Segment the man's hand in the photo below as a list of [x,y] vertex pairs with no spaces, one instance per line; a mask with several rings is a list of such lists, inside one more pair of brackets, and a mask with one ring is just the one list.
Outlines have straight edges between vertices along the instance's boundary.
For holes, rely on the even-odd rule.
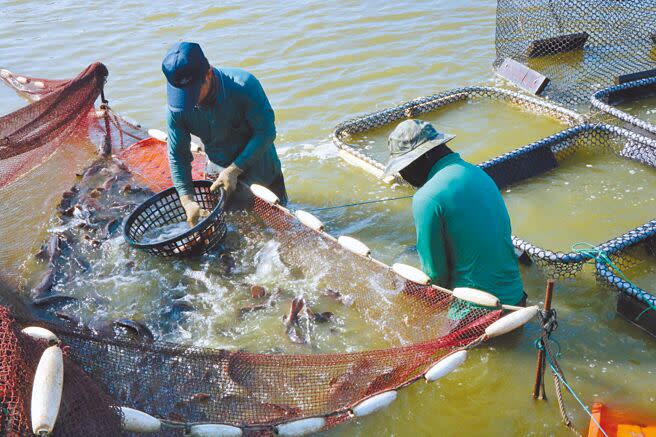
[[238,178],[244,171],[238,167],[233,163],[220,173],[216,180],[212,185],[210,189],[212,192],[216,191],[219,187],[223,187],[228,195],[232,193],[235,189],[237,185]]
[[204,218],[209,216],[209,212],[201,207],[191,196],[187,195],[181,195],[180,200],[182,205],[185,210],[187,218],[187,222],[189,223],[190,227],[194,227],[197,223],[200,218]]

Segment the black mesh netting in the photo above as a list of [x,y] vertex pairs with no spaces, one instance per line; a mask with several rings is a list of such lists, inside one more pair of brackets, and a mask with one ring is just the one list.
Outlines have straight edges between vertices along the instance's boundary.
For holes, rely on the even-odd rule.
[[499,0],[497,8],[496,53],[495,67],[499,67],[506,58],[511,58],[541,73],[551,79],[543,94],[570,107],[585,101],[595,91],[613,84],[616,76],[648,70],[656,68],[656,58],[654,54],[656,26],[656,2],[652,0],[638,1],[593,0]]

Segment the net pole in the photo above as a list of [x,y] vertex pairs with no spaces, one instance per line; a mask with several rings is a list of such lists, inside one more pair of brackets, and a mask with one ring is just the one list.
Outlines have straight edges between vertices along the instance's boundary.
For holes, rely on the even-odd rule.
[[[533,399],[544,399],[543,382],[543,378],[545,366],[545,353],[543,349],[538,349],[538,356],[535,381],[533,391]],[[545,293],[544,311],[548,311],[551,310],[551,304],[553,293],[554,281],[550,279],[547,282]]]

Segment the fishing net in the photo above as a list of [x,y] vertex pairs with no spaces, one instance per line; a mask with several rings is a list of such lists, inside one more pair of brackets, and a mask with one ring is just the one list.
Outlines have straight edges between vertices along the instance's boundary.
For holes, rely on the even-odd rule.
[[[132,407],[153,415],[165,421],[164,435],[181,435],[193,423],[221,423],[242,427],[247,434],[272,434],[275,425],[301,418],[323,416],[327,428],[353,417],[352,408],[372,396],[401,388],[421,378],[430,367],[455,350],[473,347],[485,339],[485,328],[501,316],[503,309],[478,307],[455,298],[450,291],[405,280],[388,266],[369,257],[353,253],[328,234],[305,226],[283,207],[252,196],[248,210],[254,214],[235,214],[236,219],[257,220],[280,244],[280,255],[285,264],[308,275],[323,275],[323,285],[336,295],[349,296],[352,304],[389,348],[347,353],[321,354],[261,354],[240,350],[210,349],[166,342],[99,335],[84,324],[47,321],[29,312],[9,287],[1,289],[0,300],[14,312],[14,322],[4,308],[0,314],[1,363],[0,428],[21,435],[29,434],[29,399],[34,368],[45,345],[27,338],[18,331],[25,326],[43,326],[57,334],[66,352],[65,385],[61,412],[54,429],[62,435],[119,435],[121,415],[116,406]],[[169,184],[170,176],[162,169],[166,158],[164,143],[149,141],[125,150],[124,139],[130,136],[143,138],[140,128],[117,117],[102,117],[115,128],[105,130],[101,148],[107,153],[107,143],[127,165],[108,157],[91,166],[81,177],[82,182],[108,169],[116,172],[109,181],[122,186],[125,171],[153,189]],[[84,116],[89,114],[97,94],[94,90],[82,97],[74,93],[73,99],[85,99]],[[112,189],[110,183],[94,197],[87,196],[89,203],[98,204]],[[76,205],[60,204],[60,211],[64,216],[77,214]],[[140,187],[123,185],[120,190],[149,194]],[[76,118],[76,129],[88,128]],[[49,101],[50,93],[33,104]],[[74,195],[64,193],[64,204]],[[52,268],[58,266],[51,257]],[[115,133],[107,142],[108,133]]]
[[[0,435],[14,437],[32,435],[32,430],[29,413],[32,385],[37,364],[48,344],[45,340],[36,340],[21,333],[19,327],[11,317],[7,308],[0,306],[0,390]],[[115,435],[114,432],[121,429],[121,417],[119,409],[99,385],[94,381],[65,353],[65,375],[59,418],[53,436],[93,435],[104,436]]]
[[477,101],[488,100],[505,102],[510,105],[517,106],[531,113],[553,117],[570,125],[574,125],[583,122],[582,116],[573,111],[566,109],[547,101],[500,88],[475,86],[456,89],[441,93],[412,100],[396,106],[363,115],[343,122],[336,126],[332,135],[333,142],[339,148],[341,156],[350,163],[362,167],[379,178],[382,174],[385,166],[365,149],[352,142],[352,136],[373,130],[380,127],[394,124],[406,119],[418,117],[422,114],[429,113],[442,108],[446,109],[454,103],[464,101]]
[[511,58],[548,77],[551,81],[542,94],[568,106],[574,106],[587,100],[592,93],[604,87],[611,85],[617,76],[656,68],[654,53],[656,26],[656,5],[655,1],[575,0],[499,0],[497,6],[496,43],[496,54],[495,67],[499,68],[506,58]]
[[[148,136],[137,124],[115,114],[104,102],[98,110],[94,110],[94,102],[101,93],[107,72],[105,66],[94,62],[74,79],[64,80],[51,80],[12,73],[7,70],[0,70],[0,81],[12,88],[32,104],[0,118],[0,202],[4,206],[0,212],[0,220],[3,224],[3,250],[0,254],[0,264],[9,280],[17,281],[25,253],[32,251],[45,229],[45,223],[37,220],[47,215],[33,214],[30,218],[31,232],[26,236],[24,211],[33,211],[35,204],[45,209],[54,207],[59,193],[68,189],[75,179],[75,175],[97,152],[106,153],[111,149],[116,152]],[[57,178],[52,178],[53,171],[57,174]]]
[[3,69],[2,79],[17,87],[19,91],[29,95],[36,100],[31,104],[10,114],[0,117],[0,189],[43,162],[69,137],[80,132],[86,133],[90,121],[95,119],[94,103],[101,91],[108,73],[106,67],[98,62],[91,65],[75,78],[68,81],[54,81],[38,80],[21,76],[15,77]]
[[[629,159],[652,167],[656,167],[656,142],[633,132],[615,126],[602,124],[597,125],[583,124],[569,129],[481,164],[482,168],[492,177],[500,188],[504,188],[512,184],[516,184],[550,170],[558,171],[557,166],[578,152],[588,150],[596,154],[609,153],[620,159]],[[576,275],[591,257],[578,251],[562,252],[542,248],[513,235],[513,245],[556,278],[571,277]],[[600,250],[607,254],[620,257],[624,249],[656,234],[656,220],[652,220],[621,235],[597,245],[595,250]]]

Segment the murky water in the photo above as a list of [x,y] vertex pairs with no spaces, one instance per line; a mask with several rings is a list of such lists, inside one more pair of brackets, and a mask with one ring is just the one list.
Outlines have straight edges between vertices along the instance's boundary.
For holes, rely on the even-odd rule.
[[656,96],[652,95],[644,98],[629,101],[621,103],[618,107],[621,110],[633,115],[642,120],[653,124],[656,123]]
[[[512,220],[514,234],[538,246],[555,251],[569,252],[573,243],[586,242],[596,245],[621,235],[653,219],[656,208],[656,170],[640,163],[622,158],[610,152],[597,152],[583,149],[564,159],[557,168],[545,174],[505,188],[503,192]],[[621,213],[613,204],[620,205],[630,210],[630,214]]]
[[[459,101],[446,105],[438,110],[422,114],[415,117],[432,123],[438,131],[456,136],[448,144],[452,149],[458,151],[462,157],[473,163],[480,163],[487,160],[565,129],[567,125],[552,117],[545,115],[538,115],[501,100],[476,99]],[[364,153],[382,163],[386,163],[389,157],[387,146],[387,138],[396,126],[397,125],[384,126],[353,138],[349,143],[362,148]],[[520,124],[522,129],[509,136],[509,126]]]
[[[167,46],[176,40],[191,39],[201,42],[212,64],[246,67],[259,77],[276,111],[278,134],[276,141],[293,206],[307,209],[413,193],[408,187],[390,187],[342,162],[327,137],[333,126],[351,116],[455,87],[474,84],[493,85],[499,81],[493,76],[495,2],[401,2],[385,5],[373,2],[290,2],[275,5],[255,0],[247,3],[196,2],[191,6],[168,1],[149,4],[128,2],[116,7],[105,2],[65,2],[6,1],[0,9],[0,66],[31,75],[55,78],[73,77],[88,63],[101,59],[111,70],[106,92],[112,107],[149,127],[164,127],[165,87],[159,64]],[[417,384],[403,391],[395,404],[383,412],[332,430],[329,435],[571,435],[561,424],[554,396],[547,402],[534,402],[530,396],[535,362],[534,340],[538,333],[533,323],[513,340],[503,340],[477,349],[460,371],[434,385]],[[561,363],[573,387],[588,405],[598,400],[629,409],[651,411],[656,405],[653,387],[656,357],[655,341],[615,315],[615,294],[597,285],[588,269],[575,280],[557,282],[555,302],[561,324],[555,335],[562,347]],[[88,149],[67,147],[42,168],[19,182],[20,198],[0,191],[4,210],[2,232],[7,265],[17,265],[45,239],[48,219],[62,192],[72,185],[79,162],[92,155]],[[316,212],[332,233],[353,235],[370,245],[375,256],[387,262],[401,261],[417,265],[409,200]],[[559,129],[558,124],[511,111],[490,117],[496,110],[464,106],[440,119],[445,129],[459,135],[453,145],[473,161],[481,160]],[[228,335],[203,338],[172,330],[181,340],[204,341],[214,345],[243,342],[244,346],[256,344],[247,327],[236,333],[235,327],[255,325],[261,316],[249,313],[241,323],[232,322],[241,304],[236,296],[225,302],[233,317],[223,325]],[[125,288],[96,282],[97,294],[113,293],[126,305],[140,291],[154,299],[134,303],[134,311],[165,311],[167,294],[153,290],[156,283],[131,284],[128,273]],[[537,216],[547,207],[541,196],[554,196],[559,205],[582,206],[576,199],[590,198],[584,192],[552,190],[548,195],[536,187],[525,213]],[[627,167],[607,165],[594,189],[618,183],[637,191],[636,178]],[[642,212],[609,196],[588,209],[616,210],[630,226],[643,221]],[[530,303],[541,302],[545,278],[533,267],[521,270]],[[524,221],[510,204],[514,227],[526,223],[526,234],[540,236],[545,222]],[[24,103],[0,87],[3,114]],[[189,265],[179,270],[194,272],[186,281],[192,282],[213,266],[209,260],[206,265]],[[184,312],[184,318],[202,317],[216,310],[189,299],[199,312]],[[587,221],[590,234],[572,240],[592,239],[606,232],[597,221]],[[587,419],[573,401],[568,401],[579,429],[587,427]],[[335,349],[351,329],[365,329],[367,324],[338,331]],[[373,334],[361,344],[378,348],[382,342]],[[282,310],[270,313],[277,329]],[[486,142],[485,133],[494,131],[494,140]],[[552,220],[565,221],[569,217],[557,214]],[[641,272],[630,272],[640,284]],[[125,250],[117,239],[115,252]],[[557,243],[566,246],[568,237]],[[320,311],[334,311],[328,305]]]

